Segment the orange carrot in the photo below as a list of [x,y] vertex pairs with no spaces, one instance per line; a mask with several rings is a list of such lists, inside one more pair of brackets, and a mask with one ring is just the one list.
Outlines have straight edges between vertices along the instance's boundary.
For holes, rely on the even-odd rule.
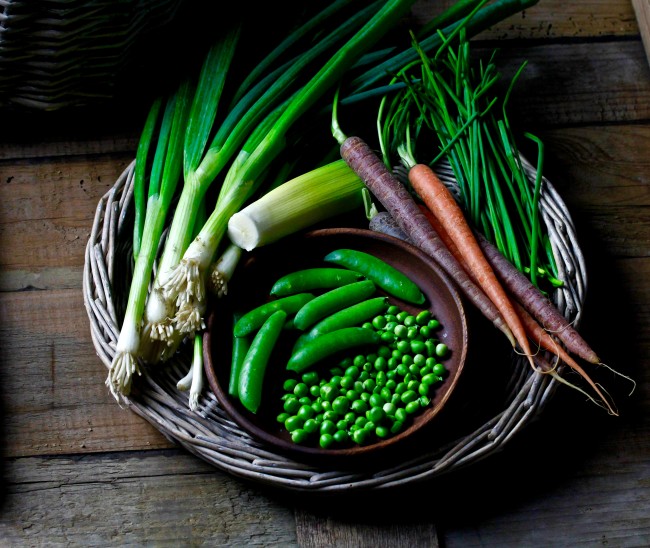
[[596,384],[583,369],[564,349],[558,342],[554,340],[548,332],[517,302],[513,302],[513,305],[531,339],[537,343],[540,347],[553,353],[573,370],[577,372],[592,388],[605,404],[607,408],[612,415],[618,415]]
[[[600,360],[596,353],[576,330],[571,325],[550,300],[522,273],[502,255],[500,251],[479,233],[475,233],[477,241],[485,256],[505,288],[544,328],[558,337],[566,346],[568,350],[585,360],[593,364],[600,364]],[[420,205],[422,210],[442,240],[451,252],[458,258],[458,252],[455,245],[449,236],[443,229],[440,223],[426,206]]]
[[453,242],[468,268],[473,278],[493,302],[513,334],[521,349],[534,367],[533,355],[525,329],[509,298],[484,255],[466,219],[462,210],[455,200],[453,196],[430,167],[424,164],[417,164],[409,169],[409,180],[413,188],[438,220]]

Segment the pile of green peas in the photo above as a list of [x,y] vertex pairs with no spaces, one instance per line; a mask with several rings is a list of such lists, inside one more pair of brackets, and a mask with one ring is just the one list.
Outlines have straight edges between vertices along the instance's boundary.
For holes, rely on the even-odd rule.
[[380,333],[382,343],[371,352],[345,357],[324,373],[313,369],[289,378],[283,384],[282,411],[276,418],[290,434],[292,441],[299,444],[316,443],[323,449],[359,445],[368,445],[395,435],[407,427],[412,418],[430,404],[433,391],[447,373],[445,366],[439,361],[449,356],[449,348],[435,337],[435,333],[441,326],[428,309],[413,315],[391,304],[384,314],[376,316],[361,326]]

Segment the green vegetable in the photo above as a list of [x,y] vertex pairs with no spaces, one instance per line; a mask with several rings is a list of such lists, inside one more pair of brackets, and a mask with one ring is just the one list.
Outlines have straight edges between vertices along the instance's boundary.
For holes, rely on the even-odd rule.
[[361,190],[364,186],[361,180],[341,159],[303,174],[288,181],[275,188],[233,215],[228,222],[228,236],[233,243],[248,251],[275,241],[333,216],[341,214],[359,207],[362,202]]
[[231,360],[231,368],[229,377],[228,392],[231,396],[238,398],[238,385],[241,368],[245,357],[250,347],[251,342],[248,337],[237,337],[234,333],[234,327],[241,316],[241,314],[235,314],[233,317],[232,353]]
[[370,280],[363,280],[332,289],[315,297],[304,305],[301,309],[297,311],[294,320],[294,325],[299,329],[304,330],[325,317],[368,298],[375,292],[376,288],[375,283]]
[[273,350],[275,347],[287,315],[284,310],[277,310],[266,320],[255,336],[243,361],[239,375],[238,389],[239,399],[246,409],[253,413],[257,412],[261,402],[263,385],[266,369]]
[[245,337],[261,327],[264,322],[274,313],[279,310],[284,311],[286,315],[295,313],[304,307],[306,304],[314,299],[314,295],[310,293],[301,293],[269,301],[242,315],[236,323],[234,327],[234,333],[235,337]]
[[376,316],[387,309],[388,301],[386,297],[381,296],[365,300],[342,309],[332,314],[325,317],[314,325],[309,332],[305,333],[299,337],[294,347],[294,351],[301,345],[325,333],[346,327],[351,327],[360,325],[365,321],[374,317],[383,318],[383,316]]
[[338,287],[362,280],[363,276],[359,273],[347,269],[337,268],[320,268],[316,267],[293,272],[283,276],[274,283],[270,291],[270,295],[283,296],[300,292],[328,289],[332,289]]
[[356,250],[348,249],[339,249],[328,254],[323,260],[339,265],[361,273],[367,278],[374,281],[376,285],[391,295],[407,302],[420,305],[425,302],[425,296],[417,285],[410,278],[388,263],[370,254]]
[[347,327],[323,335],[305,344],[292,355],[287,364],[287,369],[291,371],[301,372],[328,357],[338,352],[359,346],[380,344],[381,339],[377,333],[373,331],[359,327]]

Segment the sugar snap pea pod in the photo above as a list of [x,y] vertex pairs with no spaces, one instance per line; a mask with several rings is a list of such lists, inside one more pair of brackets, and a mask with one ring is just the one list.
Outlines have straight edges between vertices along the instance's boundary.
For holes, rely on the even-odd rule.
[[296,372],[301,372],[317,363],[334,354],[341,351],[356,347],[370,345],[377,345],[381,343],[381,337],[377,331],[360,327],[345,327],[319,336],[301,346],[297,351],[292,354],[287,364],[287,369]]
[[234,326],[242,314],[236,312],[233,316],[232,352],[231,361],[231,368],[229,378],[228,393],[234,397],[238,397],[238,382],[242,364],[250,345],[251,340],[247,337],[238,337],[234,336]]
[[237,322],[234,327],[234,336],[241,337],[248,335],[261,327],[264,322],[277,310],[283,310],[287,315],[295,313],[315,297],[312,293],[301,293],[269,301],[253,309],[242,316]]
[[271,314],[257,332],[243,361],[239,375],[238,388],[239,398],[242,404],[251,412],[256,413],[261,402],[263,382],[268,362],[274,348],[282,330],[287,314],[284,310],[278,310]]
[[329,267],[315,267],[292,272],[278,279],[271,288],[270,294],[277,296],[284,296],[301,292],[331,289],[362,280],[363,276],[361,274],[348,269]]
[[371,254],[351,249],[338,249],[328,254],[324,259],[327,262],[339,265],[362,274],[367,278],[375,282],[377,286],[381,288],[389,294],[410,303],[420,305],[424,303],[425,296],[417,285],[403,273],[391,265]]
[[369,298],[376,291],[376,287],[373,281],[369,280],[363,280],[333,289],[315,297],[298,310],[294,318],[294,323],[297,328],[302,330],[306,329],[325,317],[335,312]]
[[298,338],[294,347],[294,351],[307,342],[323,334],[346,327],[360,326],[364,322],[376,316],[385,312],[388,306],[388,298],[383,296],[371,298],[347,307],[324,318],[314,325],[309,332],[303,334]]

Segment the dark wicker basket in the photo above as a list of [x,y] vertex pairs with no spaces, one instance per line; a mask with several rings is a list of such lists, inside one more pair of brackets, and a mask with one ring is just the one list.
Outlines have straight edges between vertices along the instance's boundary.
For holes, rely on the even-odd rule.
[[124,74],[141,46],[151,39],[152,32],[162,28],[173,20],[184,0],[0,0],[0,105],[19,105],[44,110],[50,110],[108,100],[114,97],[116,83]]
[[[442,446],[416,452],[407,460],[400,460],[379,468],[352,469],[335,465],[324,466],[279,453],[246,433],[231,419],[209,389],[205,389],[196,412],[189,411],[188,394],[177,389],[176,382],[187,372],[191,362],[190,351],[180,353],[163,367],[150,368],[139,380],[137,393],[125,400],[125,405],[150,422],[167,437],[216,467],[236,476],[290,490],[317,492],[341,492],[351,489],[377,489],[420,482],[472,464],[500,450],[520,431],[540,416],[558,384],[548,375],[536,373],[519,356],[511,355],[511,361],[522,362],[522,367],[509,367],[512,372],[503,402],[498,402],[499,409],[482,424],[468,433],[446,442]],[[119,333],[119,327],[127,296],[130,271],[123,258],[128,256],[132,231],[132,163],[98,205],[86,252],[83,290],[96,352],[106,367],[110,367]],[[543,180],[541,201],[542,217],[548,229],[564,286],[552,298],[567,318],[579,324],[586,288],[585,267],[569,212],[549,181]],[[535,179],[535,169],[524,161],[532,185]],[[438,172],[448,184],[453,184],[450,171]]]

